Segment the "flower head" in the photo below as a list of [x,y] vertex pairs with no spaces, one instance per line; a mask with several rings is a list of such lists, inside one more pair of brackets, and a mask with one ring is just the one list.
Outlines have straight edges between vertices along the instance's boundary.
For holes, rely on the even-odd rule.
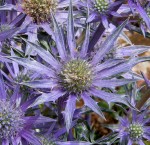
[[144,103],[142,107],[140,109],[139,107],[139,102],[144,100],[139,100],[137,101],[138,96],[139,98],[139,94],[143,96],[140,98],[145,98],[144,94],[139,91],[142,91],[138,88],[137,88],[136,84],[131,84],[133,85],[129,87],[126,87],[126,93],[128,97],[128,99],[131,103],[134,106],[139,108],[139,109],[140,110],[133,110],[133,108],[126,108],[128,109],[123,117],[118,116],[119,123],[117,125],[113,125],[116,127],[110,127],[115,133],[117,137],[115,140],[119,139],[120,143],[128,142],[126,143],[129,145],[136,144],[143,145],[145,139],[150,139],[149,130],[150,128],[148,124],[149,124],[149,112],[148,108],[149,104],[148,101]]
[[65,89],[71,93],[80,93],[88,89],[91,85],[94,73],[93,75],[93,69],[90,64],[85,60],[79,59],[75,59],[66,63],[63,67],[60,73],[60,83],[64,88]]
[[24,114],[24,113],[21,109],[16,107],[10,104],[12,103],[9,101],[0,100],[0,130],[1,130],[0,134],[0,138],[2,139],[4,138],[10,140],[12,136],[16,136],[18,133],[19,132],[23,129],[24,125],[25,122],[23,118]]
[[106,11],[107,10],[109,6],[109,2],[106,0],[95,0],[95,4],[94,5],[96,9],[99,13],[102,13]]
[[[65,9],[66,8],[69,6],[69,1],[67,0],[24,0],[19,4],[18,2],[18,11],[20,11],[24,13],[28,16],[27,18],[28,22],[30,19],[28,18],[31,18],[31,22],[35,23],[33,24],[41,25],[46,24],[50,22],[51,22],[51,16],[52,14],[56,15],[58,21],[62,23],[62,22],[66,21],[66,17],[67,17]],[[74,0],[73,3],[74,6],[78,5],[78,0]]]
[[[117,13],[116,11],[118,10],[122,3],[120,0],[120,2],[116,1],[118,2],[115,2],[111,0],[89,0],[88,3],[89,11],[90,13],[88,17],[87,22],[94,22],[98,21],[102,22],[104,27],[107,28],[108,28],[109,20],[111,20],[111,19],[113,15],[113,14]],[[83,0],[83,4],[86,6],[87,5],[85,0],[84,2]]]
[[24,0],[22,4],[23,11],[32,18],[35,23],[40,23],[47,22],[50,18],[51,12],[53,12],[54,13],[56,9],[58,2],[57,0]]
[[131,123],[128,129],[129,133],[129,135],[132,141],[134,141],[138,140],[142,138],[144,132],[142,124],[141,124],[134,122],[135,123]]
[[134,144],[134,143],[138,144],[142,144],[143,142],[144,137],[145,139],[149,139],[150,137],[148,133],[149,128],[150,129],[147,124],[148,123],[147,120],[148,122],[146,111],[144,112],[138,113],[134,111],[133,111],[132,115],[132,119],[122,118],[119,119],[120,123],[118,130],[116,130],[120,133],[118,135],[120,139],[120,143],[121,142],[126,138],[128,140],[128,144],[131,143],[129,144]]

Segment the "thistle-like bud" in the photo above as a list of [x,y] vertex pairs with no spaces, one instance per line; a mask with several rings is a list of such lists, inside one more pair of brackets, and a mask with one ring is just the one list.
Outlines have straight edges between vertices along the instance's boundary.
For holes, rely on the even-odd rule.
[[141,125],[137,123],[132,123],[131,125],[130,123],[129,132],[130,137],[133,141],[140,140],[138,139],[142,138],[144,130],[143,132],[143,128],[142,125]]
[[22,119],[23,115],[24,115],[22,111],[14,106],[8,101],[4,101],[0,100],[0,139],[8,139],[12,137],[12,136],[16,136],[17,133],[23,128],[24,120]]
[[89,88],[87,87],[90,87],[92,80],[93,75],[91,74],[93,74],[92,69],[89,63],[88,62],[83,60],[78,59],[76,60],[72,60],[65,64],[60,74],[60,76],[61,82],[60,82],[66,90],[74,93],[79,93],[87,89]]
[[108,9],[109,3],[107,0],[95,0],[95,7],[98,12],[103,13]]
[[51,13],[52,12],[54,13],[56,11],[57,3],[58,3],[57,0],[24,0],[22,6],[23,9],[25,13],[31,17],[32,17],[32,18],[34,22],[39,24],[40,23],[46,22],[49,21]]

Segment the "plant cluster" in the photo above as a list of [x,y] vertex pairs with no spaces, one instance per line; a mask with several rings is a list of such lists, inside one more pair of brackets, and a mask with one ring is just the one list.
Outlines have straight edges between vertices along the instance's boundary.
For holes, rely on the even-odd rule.
[[[150,0],[48,0],[0,0],[0,145],[106,145],[145,145],[150,144],[150,116],[149,112],[150,102],[149,98],[150,94],[150,82],[144,73],[138,74],[131,69],[140,62],[150,61],[150,56],[146,56],[140,55],[150,50],[150,46],[140,45],[134,45],[126,34],[129,32],[137,32],[150,40]],[[99,120],[104,123],[99,123],[101,127],[107,129],[107,134],[98,131],[98,129],[92,121],[93,114],[98,116]],[[146,82],[143,85],[137,86],[138,81]],[[118,41],[122,39],[126,42],[124,46]]]

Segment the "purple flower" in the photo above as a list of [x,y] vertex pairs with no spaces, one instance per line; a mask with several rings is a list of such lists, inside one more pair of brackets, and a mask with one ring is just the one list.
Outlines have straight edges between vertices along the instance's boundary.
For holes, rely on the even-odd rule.
[[139,113],[135,111],[133,111],[132,114],[132,119],[126,117],[122,118],[119,118],[119,125],[118,129],[114,130],[114,131],[118,132],[118,137],[120,140],[120,142],[122,142],[126,140],[128,143],[128,145],[136,144],[143,145],[144,145],[143,139],[145,138],[146,139],[150,140],[150,136],[148,132],[149,132],[150,128],[147,124],[149,120],[148,118],[147,120],[146,113],[148,111],[146,111]]
[[33,99],[23,103],[19,94],[19,87],[16,87],[11,97],[8,97],[7,90],[4,88],[6,87],[3,80],[1,73],[0,75],[0,131],[1,129],[0,136],[0,144],[5,145],[12,144],[16,145],[23,144],[24,140],[25,141],[34,145],[41,145],[40,141],[39,141],[37,136],[36,138],[33,128],[37,123],[41,123],[55,121],[55,120],[46,117],[40,116],[26,116],[26,111],[29,106],[33,101]]
[[[27,35],[29,41],[31,41],[35,43],[38,41],[37,36],[39,28],[43,28],[44,30],[45,31],[54,38],[54,36],[51,23],[52,21],[51,14],[53,13],[56,17],[57,21],[62,24],[66,23],[67,16],[68,14],[66,10],[64,9],[67,9],[69,5],[69,1],[67,0],[39,0],[41,1],[33,0],[23,0],[14,5],[14,6],[18,12],[19,13],[26,15],[26,18],[24,22],[24,28],[25,28],[23,32],[24,33]],[[36,55],[35,51],[33,51],[31,47],[27,45],[25,51],[25,55]],[[76,6],[79,0],[74,0],[73,3],[74,6]],[[76,15],[79,13],[77,10],[75,15]]]
[[[87,22],[93,22],[100,21],[102,22],[104,27],[107,28],[108,28],[110,17],[114,16],[112,15],[117,15],[117,14],[116,10],[121,6],[122,2],[123,1],[117,1],[115,2],[111,0],[88,0],[88,5],[90,12],[90,14],[87,20]],[[85,6],[87,5],[85,1],[85,3],[83,2]]]
[[[66,17],[66,13],[67,14],[64,9],[65,8],[69,6],[69,1],[67,0],[39,0],[41,1],[33,0],[23,0],[20,5],[20,11],[25,13],[26,14],[30,17],[31,17],[34,23],[39,24],[46,22],[50,22],[51,17],[51,13],[55,13],[57,18],[60,20],[64,17]],[[73,3],[73,5],[76,5],[78,1],[79,0],[74,0]],[[37,8],[38,6],[38,10]]]
[[[27,82],[22,83],[33,88],[45,88],[50,89],[49,93],[42,93],[35,101],[31,106],[39,105],[45,102],[54,101],[61,97],[67,97],[67,101],[65,109],[63,113],[66,122],[67,132],[70,129],[72,122],[73,115],[76,107],[76,100],[81,97],[84,101],[84,104],[90,108],[95,112],[104,118],[104,116],[100,108],[97,104],[91,97],[94,96],[98,97],[108,102],[108,103],[115,102],[123,103],[131,107],[124,95],[120,95],[118,94],[106,92],[100,89],[106,87],[111,89],[117,86],[120,86],[137,80],[133,79],[118,79],[113,76],[122,73],[127,72],[136,64],[143,61],[149,60],[149,58],[142,58],[134,57],[138,54],[149,49],[149,47],[137,46],[138,47],[132,46],[126,47],[115,52],[115,56],[119,55],[119,58],[107,57],[107,54],[113,50],[113,46],[115,41],[118,37],[127,22],[127,20],[115,30],[101,45],[95,53],[92,48],[88,49],[90,33],[89,25],[87,25],[85,39],[82,45],[82,47],[77,45],[75,41],[74,29],[73,16],[72,6],[70,6],[69,11],[67,33],[67,39],[65,39],[61,29],[58,25],[55,19],[52,15],[54,25],[55,35],[55,41],[57,49],[54,48],[55,52],[53,54],[45,50],[41,47],[33,43],[26,41],[38,54],[42,58],[45,63],[43,64],[35,60],[29,58],[9,57],[13,60],[27,68],[36,72],[42,75],[41,79],[33,81]],[[123,59],[128,55],[129,59]],[[68,44],[65,44],[65,40],[67,40]]]
[[23,4],[21,5],[24,12],[33,19],[33,22],[37,23],[41,23],[49,21],[50,17],[50,13],[53,12],[57,11],[56,10],[56,8],[58,4],[57,0],[44,0],[40,1],[34,0],[25,0],[21,3]]
[[[123,117],[117,116],[118,121],[119,121],[117,125],[108,125],[108,129],[109,127],[113,132],[114,137],[112,140],[113,142],[117,140],[119,140],[120,144],[124,143],[128,145],[136,144],[140,145],[144,145],[144,141],[145,139],[150,140],[150,136],[149,131],[150,130],[149,123],[150,119],[149,118],[149,101],[148,101],[144,102],[143,106],[140,107],[139,110],[136,110],[132,108],[128,108],[124,109],[124,113]],[[144,101],[146,100],[142,100],[144,98],[145,98],[144,94],[140,92],[141,90],[141,88],[137,88],[137,86],[135,83],[130,86],[126,86],[125,93],[126,91],[127,96],[129,101],[133,106],[138,107],[139,102]],[[105,139],[109,139],[110,136],[108,135]],[[139,94],[141,97],[141,99],[140,101],[139,99]],[[100,141],[103,140],[103,139],[98,140]]]

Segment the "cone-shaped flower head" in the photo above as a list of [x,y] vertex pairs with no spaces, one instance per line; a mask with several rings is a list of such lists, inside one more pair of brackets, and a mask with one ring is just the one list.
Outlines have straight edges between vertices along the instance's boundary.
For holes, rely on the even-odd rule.
[[132,114],[132,120],[130,117],[130,119],[126,117],[122,118],[119,118],[120,123],[119,127],[116,131],[120,132],[119,133],[119,137],[121,142],[125,140],[123,139],[129,139],[127,140],[128,144],[142,144],[144,138],[149,140],[150,138],[149,134],[148,133],[149,129],[150,129],[147,125],[148,122],[147,115],[146,111],[142,113],[139,113],[135,111],[133,111],[130,115]]
[[93,75],[93,71],[91,65],[85,60],[79,59],[75,59],[73,60],[72,60],[66,63],[63,67],[62,71],[60,73],[60,83],[65,89],[71,93],[80,93],[86,90],[91,86]]
[[53,12],[54,13],[56,9],[58,3],[57,0],[23,0],[22,7],[25,13],[31,17],[32,17],[33,21],[36,23],[40,23],[47,22],[50,18],[51,12]]
[[109,7],[109,3],[108,0],[95,0],[95,4],[94,5],[97,11],[101,13],[105,12],[108,8]]
[[[5,41],[7,39],[9,40],[9,38],[11,38],[12,36],[17,35],[20,31],[19,31],[21,29],[21,26],[23,22],[24,21],[25,15],[24,14],[21,14],[15,17],[15,14],[17,13],[14,10],[11,14],[11,11],[8,11],[7,13],[5,11],[2,11],[0,12],[0,42],[2,42]],[[9,14],[8,14],[10,12],[11,15],[13,15],[14,17],[10,17],[10,18],[8,16]],[[8,4],[8,6],[7,6],[7,3],[6,6],[8,9],[9,10],[9,7],[11,4]],[[13,15],[13,12],[16,13]],[[6,9],[7,10],[7,9]],[[15,17],[15,18],[14,18]]]
[[83,4],[85,5],[85,9],[88,7],[86,7],[88,3],[89,11],[89,15],[87,21],[88,22],[95,22],[99,21],[103,23],[104,27],[108,28],[109,21],[107,20],[111,20],[112,16],[113,16],[112,13],[116,13],[116,12],[119,8],[121,5],[123,1],[118,2],[120,1],[106,0],[89,0],[87,4],[87,1],[85,0],[83,0]]
[[[115,138],[115,140],[119,139],[121,144],[125,142],[127,143],[125,144],[131,145],[133,144],[144,145],[144,140],[150,140],[150,136],[149,131],[150,130],[149,123],[149,111],[148,107],[149,107],[148,103],[145,103],[140,109],[139,111],[135,110],[132,109],[134,108],[128,108],[128,112],[127,110],[126,113],[123,117],[118,117],[119,122],[118,125],[113,125],[110,127],[116,134],[117,138]],[[139,97],[139,94],[142,95],[141,98],[143,97],[144,99],[143,93],[139,92],[140,90],[141,89],[137,88],[136,84],[133,84],[131,88],[127,87],[126,90],[127,95],[128,93],[128,99],[132,101],[133,106],[138,106],[137,97]]]
[[129,135],[131,139],[131,140],[135,141],[141,139],[143,137],[143,133],[144,133],[142,125],[138,123],[134,123],[130,124],[130,125],[128,129],[129,129]]
[[24,116],[24,111],[23,113],[21,109],[14,106],[8,101],[6,101],[0,100],[0,131],[1,129],[0,135],[0,139],[6,139],[10,140],[12,136],[16,136],[18,133],[19,132],[23,129],[25,121],[24,123],[24,121],[22,117]]

